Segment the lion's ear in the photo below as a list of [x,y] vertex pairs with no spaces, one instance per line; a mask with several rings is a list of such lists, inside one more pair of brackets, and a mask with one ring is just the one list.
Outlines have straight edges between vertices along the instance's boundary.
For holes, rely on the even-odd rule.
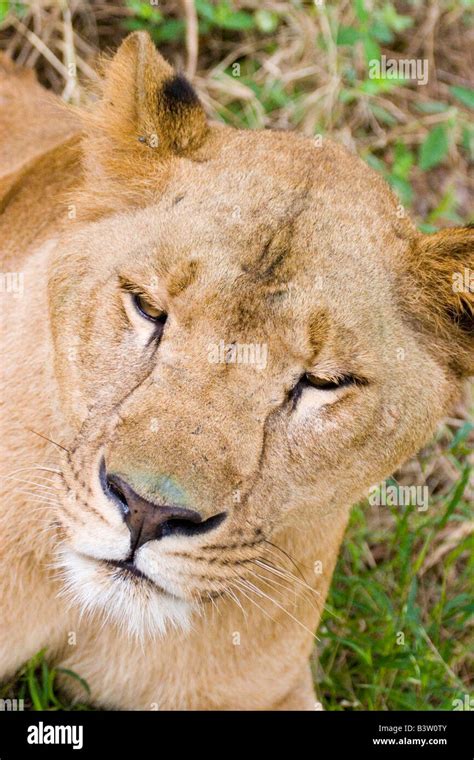
[[119,176],[133,172],[137,174],[144,170],[144,166],[153,164],[171,155],[190,156],[203,142],[209,130],[203,108],[194,90],[185,77],[175,71],[156,50],[148,34],[144,32],[134,32],[125,39],[112,59],[105,63],[100,98],[91,111],[84,118],[85,126],[84,154],[87,170],[93,174],[104,173]]
[[466,375],[474,374],[474,227],[446,229],[430,235],[420,235],[416,240],[411,251],[410,260],[410,279],[411,307],[430,332],[434,341],[438,342],[437,350],[444,353],[451,367],[457,374]]

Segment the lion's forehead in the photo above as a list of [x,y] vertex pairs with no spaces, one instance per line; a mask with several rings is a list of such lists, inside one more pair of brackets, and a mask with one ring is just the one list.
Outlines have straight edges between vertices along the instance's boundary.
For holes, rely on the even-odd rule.
[[362,331],[370,341],[377,337],[380,320],[399,316],[393,296],[396,263],[406,247],[412,228],[397,221],[395,202],[390,192],[362,162],[328,141],[319,146],[308,140],[282,133],[238,134],[213,158],[204,162],[179,161],[168,183],[152,204],[87,225],[69,245],[73,258],[76,250],[85,261],[94,261],[93,273],[107,284],[115,274],[124,274],[138,286],[164,286],[168,297],[182,303],[182,309],[213,324],[216,320],[229,331],[238,329],[241,335],[297,329],[313,320],[314,313],[324,313],[348,334]]
[[192,330],[199,323],[203,331],[241,341],[268,340],[266,336],[281,335],[290,346],[300,343],[303,352],[312,325],[326,321],[335,326],[343,341],[350,342],[347,336],[359,333],[363,342],[379,341],[379,323],[399,316],[392,292],[392,283],[381,261],[378,242],[372,235],[353,230],[328,231],[312,217],[312,207],[294,208],[292,216],[276,222],[271,216],[256,221],[253,228],[237,220],[230,223],[206,214],[191,216],[187,212],[183,202],[169,208],[164,203],[92,225],[72,247],[77,249],[84,261],[93,260],[94,264],[81,281],[79,291],[90,289],[101,293],[100,283],[109,293],[120,275],[147,292],[155,293],[165,308],[179,313],[181,321]]
[[214,158],[202,162],[182,161],[177,163],[163,196],[165,204],[171,202],[198,214],[215,215],[220,224],[232,228],[240,221],[249,227],[265,224],[279,226],[308,209],[314,219],[341,224],[346,220],[359,227],[368,223],[391,226],[396,206],[394,196],[380,178],[359,159],[328,140],[319,145],[312,140],[286,133],[263,132],[247,134],[232,136]]

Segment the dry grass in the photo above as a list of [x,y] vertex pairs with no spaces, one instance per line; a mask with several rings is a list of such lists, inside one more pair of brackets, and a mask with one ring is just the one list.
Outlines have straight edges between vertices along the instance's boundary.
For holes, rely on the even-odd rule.
[[[470,212],[469,202],[473,188],[473,176],[469,174],[469,155],[460,147],[462,126],[469,118],[468,109],[453,96],[451,86],[470,87],[474,65],[474,38],[463,3],[440,0],[433,2],[396,3],[399,14],[408,13],[413,23],[408,29],[394,34],[391,42],[381,46],[386,57],[428,59],[430,75],[427,86],[412,84],[373,94],[362,93],[356,84],[367,80],[367,64],[361,45],[336,45],[338,30],[345,27],[360,28],[352,0],[316,6],[312,2],[244,1],[233,2],[236,9],[268,11],[277,22],[277,29],[267,34],[255,28],[242,32],[216,28],[199,36],[193,0],[160,0],[158,7],[165,19],[184,19],[185,33],[161,44],[160,48],[178,67],[193,75],[210,115],[238,126],[294,128],[310,135],[329,132],[353,150],[378,157],[390,168],[394,163],[394,146],[399,141],[415,152],[433,126],[449,123],[451,130],[448,163],[429,173],[413,169],[413,213],[424,220],[450,192],[456,199],[451,215],[465,220]],[[12,10],[0,24],[0,46],[22,65],[35,68],[41,81],[68,101],[76,102],[86,97],[87,80],[94,77],[94,59],[99,50],[116,47],[126,32],[126,23],[148,24],[137,17],[136,3],[71,0],[31,0],[25,3],[10,3]],[[446,110],[432,113],[433,104],[446,103]],[[240,65],[240,76],[235,76],[234,63]],[[77,80],[68,73],[76,67]],[[443,223],[456,222],[444,216]]]

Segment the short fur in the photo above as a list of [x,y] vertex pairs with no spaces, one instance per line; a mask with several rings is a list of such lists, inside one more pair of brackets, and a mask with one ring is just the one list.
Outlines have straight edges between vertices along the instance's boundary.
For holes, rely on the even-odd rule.
[[[2,146],[0,172],[2,271],[24,273],[24,296],[2,292],[2,464],[4,493],[0,502],[0,679],[5,679],[43,646],[52,660],[78,672],[90,685],[92,703],[111,709],[313,709],[314,695],[308,661],[351,505],[427,442],[473,368],[472,292],[453,289],[453,274],[473,268],[474,230],[456,228],[425,237],[400,212],[397,201],[382,179],[356,157],[325,138],[322,147],[294,133],[241,131],[208,122],[193,88],[162,59],[144,33],[134,33],[106,65],[101,98],[90,112],[64,114],[33,79],[4,60],[0,83]],[[171,501],[198,511],[206,518],[225,510],[227,518],[209,534],[167,537],[143,545],[135,559],[149,583],[100,561],[127,558],[131,539],[116,504],[103,493],[98,475],[101,458],[143,496],[160,505]],[[209,351],[219,343],[268,346],[266,366],[209,361]],[[159,346],[149,325],[132,307],[129,290],[138,290],[169,316]],[[352,374],[359,381],[335,391],[295,387],[303,373],[329,378]],[[65,689],[84,700],[79,683],[68,678]]]

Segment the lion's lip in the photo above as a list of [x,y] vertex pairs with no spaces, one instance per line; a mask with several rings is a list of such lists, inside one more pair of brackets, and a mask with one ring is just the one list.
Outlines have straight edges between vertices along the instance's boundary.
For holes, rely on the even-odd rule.
[[154,590],[168,597],[179,599],[176,595],[171,593],[157,583],[149,576],[138,569],[133,561],[126,560],[103,559],[101,562],[114,568],[121,570],[139,580],[147,583],[154,588]]
[[[133,561],[127,560],[106,559],[104,558],[99,559],[89,557],[89,559],[94,559],[96,563],[122,571],[124,576],[129,575],[140,580],[148,584],[157,592],[178,601],[186,601],[183,597],[169,591],[157,583],[153,579],[138,568]],[[223,589],[215,591],[209,592],[204,597],[200,598],[200,602],[210,602],[212,598],[218,598],[224,594],[226,590]]]
[[[102,560],[105,564],[125,571],[136,577],[146,581],[150,583],[159,588],[152,580],[151,578],[137,568],[133,562],[125,560],[114,560],[109,559],[105,560]],[[161,590],[165,593],[164,589],[158,589]]]

